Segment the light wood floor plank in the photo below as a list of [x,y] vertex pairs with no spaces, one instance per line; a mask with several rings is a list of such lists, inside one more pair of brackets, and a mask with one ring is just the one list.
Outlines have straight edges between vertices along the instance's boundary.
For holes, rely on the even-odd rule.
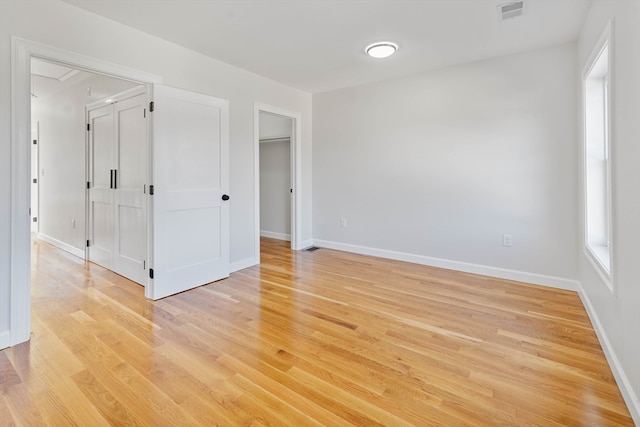
[[32,341],[0,351],[0,426],[331,426],[633,426],[631,419],[578,294],[549,288],[330,250],[291,252],[286,241],[262,239],[261,265],[236,272],[226,279],[155,302],[144,299],[144,288],[113,273],[37,240],[32,247]]

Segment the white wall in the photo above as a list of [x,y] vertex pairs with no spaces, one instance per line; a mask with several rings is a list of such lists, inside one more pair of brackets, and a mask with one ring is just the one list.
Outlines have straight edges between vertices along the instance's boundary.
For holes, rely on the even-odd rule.
[[[0,5],[0,332],[0,343],[10,330],[10,318],[19,319],[21,314],[28,314],[27,307],[10,307],[11,264],[27,268],[29,260],[24,253],[10,254],[11,240],[11,189],[19,184],[11,182],[12,170],[22,165],[11,165],[11,35],[161,76],[165,84],[230,100],[230,128],[231,262],[246,265],[257,257],[255,245],[254,202],[255,198],[253,126],[254,103],[258,102],[301,113],[302,130],[302,188],[298,196],[302,198],[302,240],[311,239],[311,225],[310,221],[311,199],[305,196],[311,194],[311,95],[178,46],[56,0],[1,0]],[[14,290],[27,284],[13,284]]]
[[[564,45],[384,82],[318,94],[313,97],[314,242],[321,245],[537,282],[572,287],[577,276],[576,109],[575,45]],[[502,246],[502,234],[513,235],[513,247]],[[347,228],[340,227],[340,218],[347,219]]]
[[[579,276],[583,291],[585,303],[602,342],[619,384],[632,411],[636,423],[640,425],[640,318],[640,98],[640,1],[621,0],[608,2],[593,2],[580,35],[578,46],[578,62],[575,74],[580,76],[589,56],[608,21],[613,20],[613,51],[610,44],[609,53],[613,52],[613,68],[610,72],[612,103],[611,107],[612,131],[611,149],[612,153],[613,235],[611,246],[613,255],[612,272],[614,280],[615,294],[611,293],[583,251],[583,240],[580,241],[579,258]],[[579,218],[583,218],[584,204],[582,199],[580,206],[581,213]],[[582,142],[582,124],[578,140]],[[582,162],[581,151],[577,159]]]
[[[112,95],[134,86],[134,83],[94,74],[84,75],[82,79],[64,87],[59,92],[42,97],[32,98],[32,122],[39,122],[39,207],[38,218],[40,235],[52,243],[57,244],[66,249],[67,245],[78,251],[84,251],[86,237],[85,228],[85,194],[86,190],[85,151],[85,108],[86,104],[99,100],[108,95]],[[91,87],[91,96],[86,90]],[[71,223],[75,219],[75,228]]]
[[281,140],[269,141],[260,143],[260,229],[263,236],[287,240],[291,240],[291,201],[290,190],[291,186],[290,165],[290,139]]

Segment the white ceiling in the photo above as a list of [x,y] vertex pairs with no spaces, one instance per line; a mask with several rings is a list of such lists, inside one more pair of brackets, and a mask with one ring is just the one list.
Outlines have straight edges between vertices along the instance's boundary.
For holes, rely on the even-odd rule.
[[77,70],[55,63],[43,60],[32,58],[31,63],[31,93],[34,98],[43,98],[59,92],[64,88],[76,83],[89,77],[89,73],[83,71]]
[[61,82],[79,73],[79,71],[62,65],[42,60],[35,59],[31,61],[31,75],[38,76],[56,80]]
[[110,77],[70,68],[60,64],[36,58],[31,58],[31,94],[34,99],[44,99],[50,96],[56,95],[80,83],[87,84],[83,87],[87,89],[86,101],[100,100],[114,94],[112,91],[113,84],[105,83],[108,81],[120,81],[118,87],[122,90],[127,87],[131,87],[136,86],[136,83],[123,81],[114,77]]
[[[297,88],[314,93],[411,74],[513,53],[575,41],[591,0],[525,0],[525,16],[499,22],[496,6],[508,0],[130,0],[124,1],[102,0],[64,0],[74,5],[215,58]],[[393,41],[401,45],[398,54],[386,59],[372,59],[363,54],[365,46],[379,40]]]

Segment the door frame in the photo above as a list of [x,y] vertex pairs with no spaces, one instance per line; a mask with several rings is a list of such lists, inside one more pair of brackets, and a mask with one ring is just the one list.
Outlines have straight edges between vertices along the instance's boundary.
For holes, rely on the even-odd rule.
[[11,195],[10,218],[11,231],[10,258],[10,312],[9,337],[0,337],[0,348],[16,345],[29,340],[31,328],[30,291],[31,286],[30,225],[31,218],[29,214],[31,178],[30,174],[31,134],[31,57],[53,61],[78,69],[131,81],[148,87],[154,83],[162,83],[162,77],[157,75],[116,64],[96,58],[11,36]]
[[268,113],[292,119],[292,127],[290,141],[290,172],[292,189],[291,210],[291,250],[302,250],[302,197],[300,193],[302,189],[301,152],[301,113],[269,105],[255,102],[254,107],[254,166],[255,212],[254,216],[255,234],[254,252],[256,261],[260,264],[260,148],[260,134],[259,130],[260,118],[260,112]]

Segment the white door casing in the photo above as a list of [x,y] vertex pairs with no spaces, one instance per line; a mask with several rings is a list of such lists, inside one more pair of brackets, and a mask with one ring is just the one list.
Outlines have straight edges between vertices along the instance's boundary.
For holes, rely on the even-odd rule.
[[159,85],[153,85],[154,111],[151,115],[152,125],[151,149],[153,194],[151,200],[152,277],[145,291],[148,298],[158,299],[227,277],[229,273],[229,201],[222,200],[229,190],[229,110],[228,101],[205,95]]
[[260,264],[260,162],[259,157],[260,137],[259,133],[260,121],[260,112],[270,113],[292,119],[292,127],[290,135],[291,187],[291,250],[303,250],[302,231],[302,137],[301,113],[270,105],[259,103],[254,103],[254,162],[255,190],[254,237],[254,257],[255,263]]

